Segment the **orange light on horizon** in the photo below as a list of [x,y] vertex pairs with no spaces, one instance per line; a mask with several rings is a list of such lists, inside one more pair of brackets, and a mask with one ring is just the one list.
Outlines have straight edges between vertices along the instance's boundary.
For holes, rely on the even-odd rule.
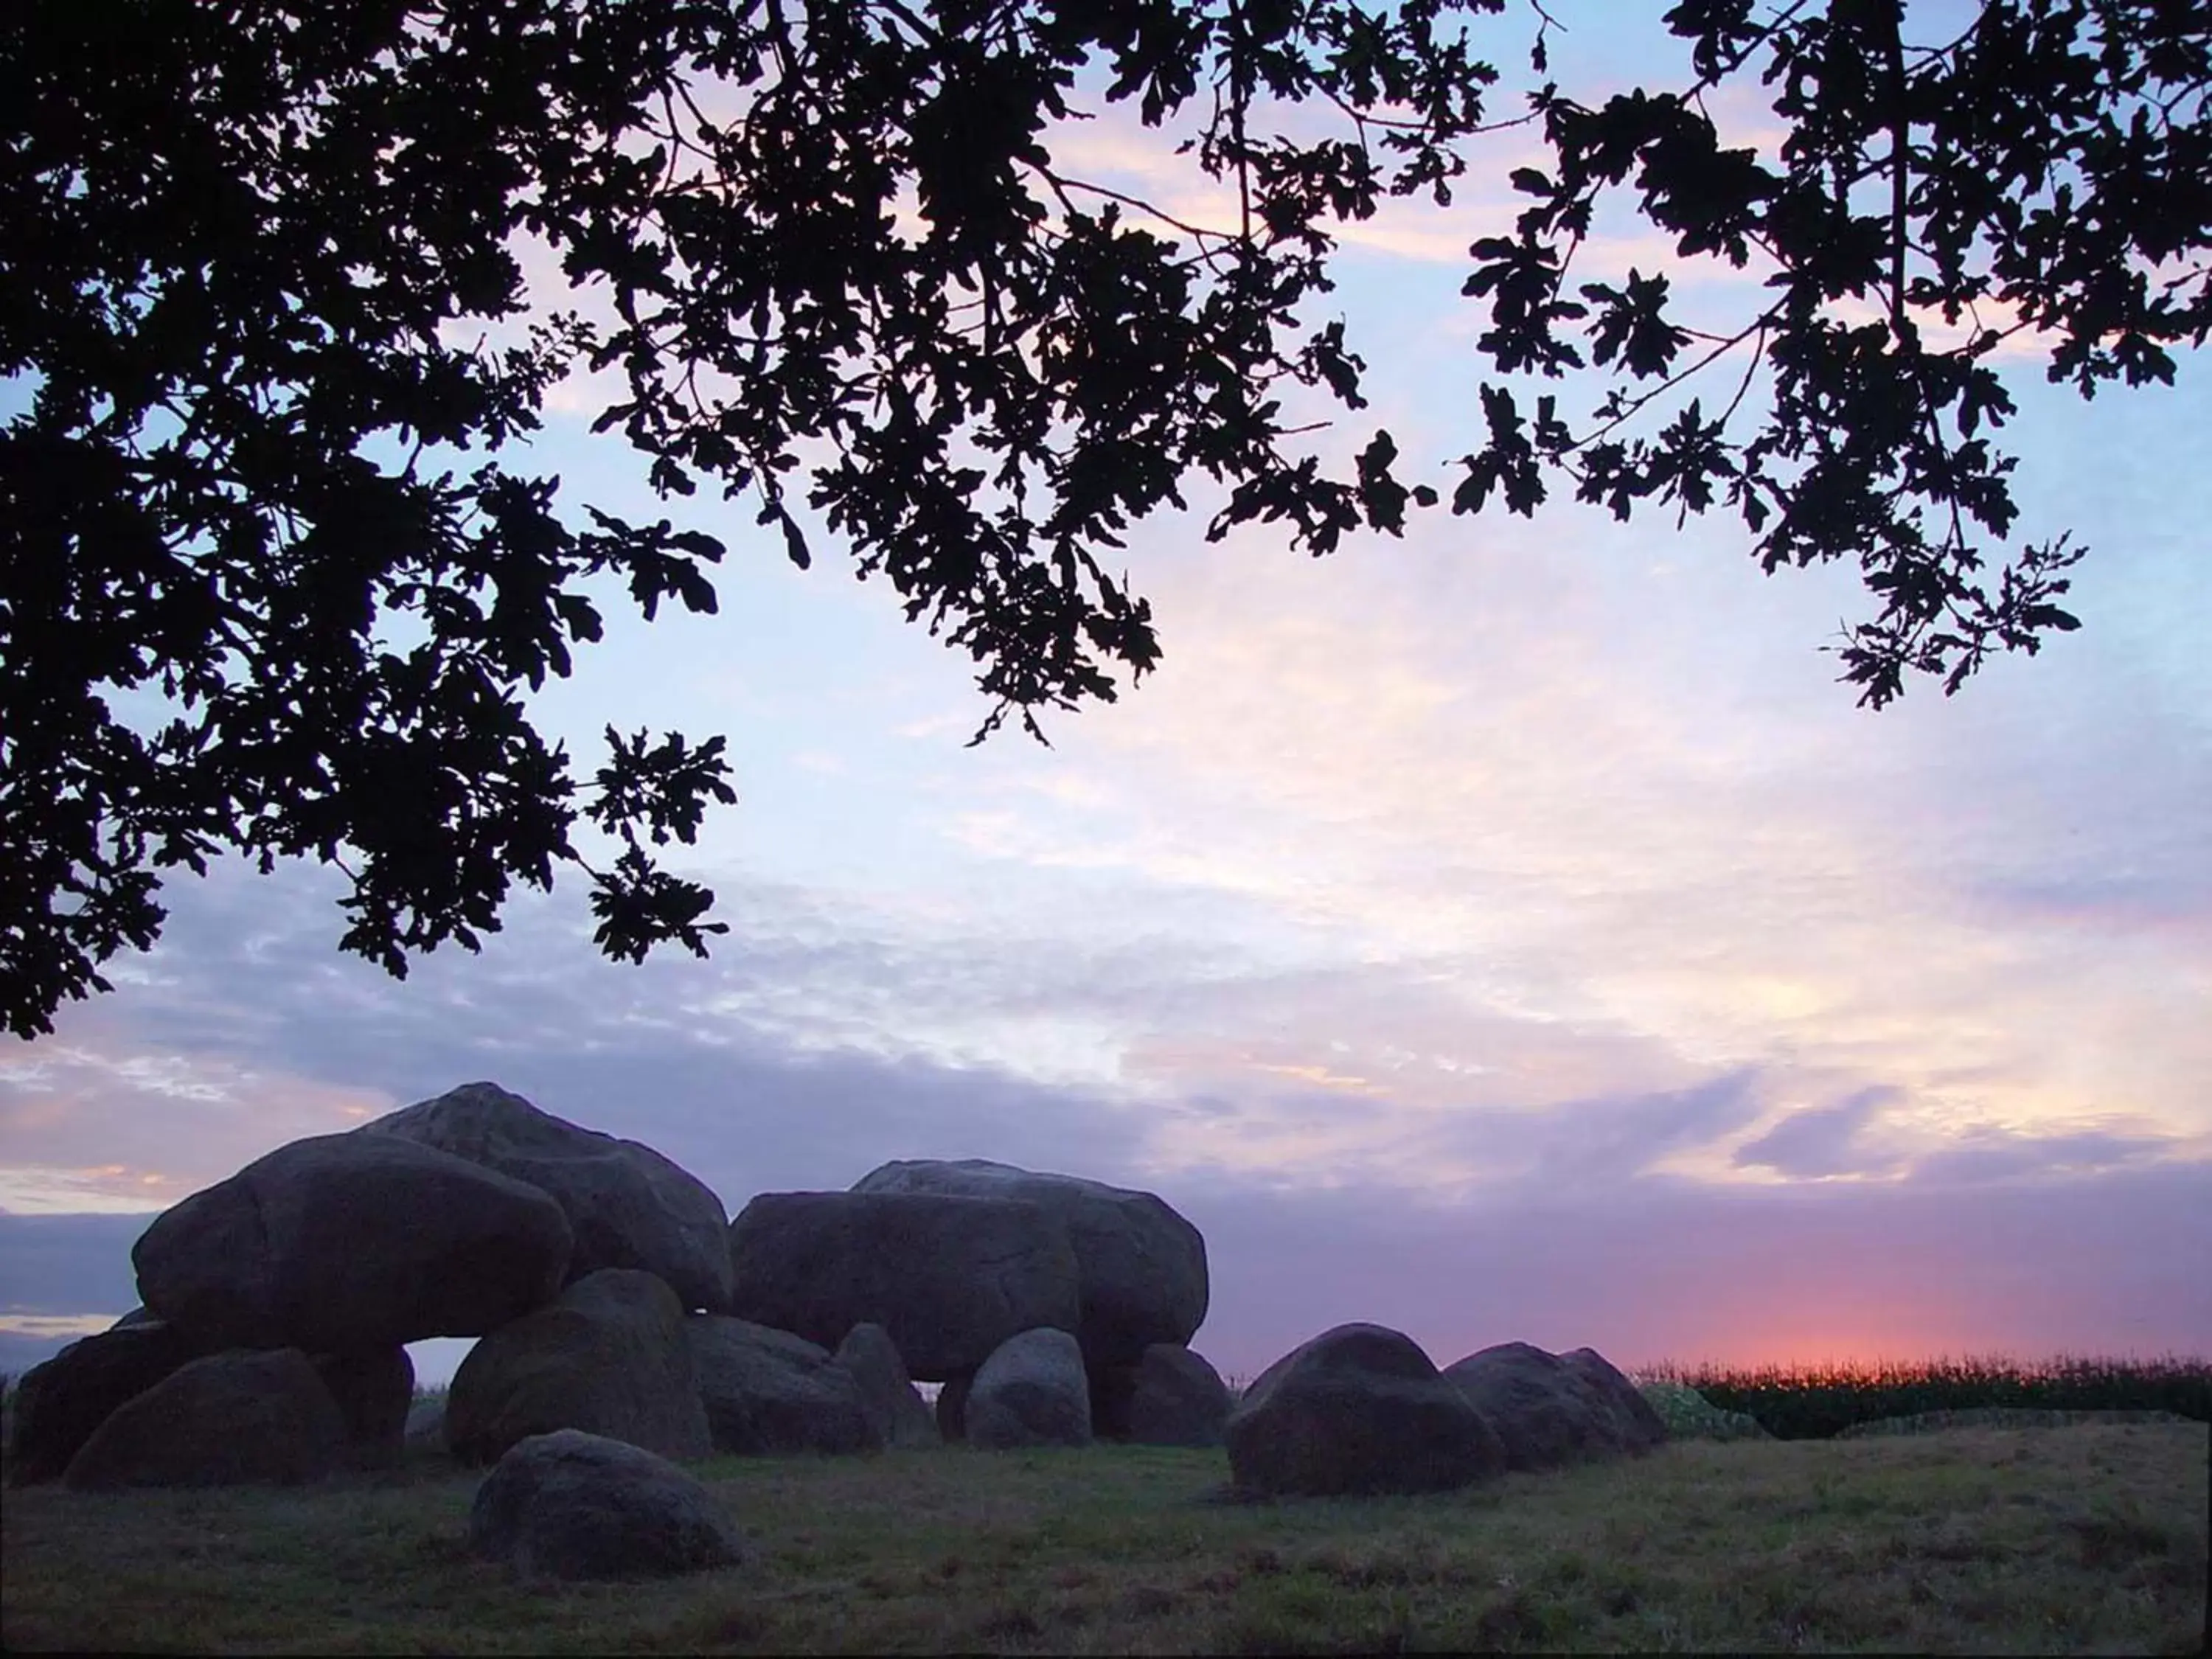
[[1621,1367],[1631,1375],[1749,1375],[1770,1373],[1797,1376],[1875,1377],[1887,1375],[1916,1376],[1944,1370],[1996,1371],[2029,1376],[2075,1364],[2130,1366],[2171,1362],[2190,1364],[2212,1364],[2212,1356],[2181,1352],[2171,1347],[2155,1351],[2131,1346],[2115,1351],[2096,1345],[2051,1347],[2031,1352],[1968,1343],[1923,1345],[1911,1349],[1893,1343],[1802,1345],[1787,1347],[1742,1347],[1720,1352],[1705,1352],[1691,1358],[1672,1356]]

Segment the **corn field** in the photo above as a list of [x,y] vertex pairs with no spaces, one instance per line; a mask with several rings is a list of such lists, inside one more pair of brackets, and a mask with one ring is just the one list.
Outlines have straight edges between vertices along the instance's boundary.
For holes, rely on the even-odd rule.
[[2063,1357],[2029,1363],[1990,1357],[1784,1368],[1728,1369],[1707,1362],[1687,1369],[1668,1362],[1640,1369],[1638,1381],[1690,1387],[1721,1412],[1745,1414],[1777,1439],[1828,1439],[1856,1427],[1888,1419],[1933,1417],[1966,1412],[2166,1413],[2201,1422],[2212,1422],[2212,1362],[2170,1355],[2151,1360]]

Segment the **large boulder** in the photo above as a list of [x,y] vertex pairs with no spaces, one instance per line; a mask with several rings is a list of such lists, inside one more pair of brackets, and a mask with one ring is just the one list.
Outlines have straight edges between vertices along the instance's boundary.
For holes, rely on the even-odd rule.
[[880,1443],[891,1449],[925,1449],[942,1444],[943,1437],[932,1410],[915,1389],[896,1345],[882,1326],[866,1322],[854,1325],[840,1344],[834,1358],[854,1378],[864,1408]]
[[76,1490],[304,1483],[325,1478],[343,1465],[347,1455],[347,1425],[309,1358],[296,1349],[224,1352],[193,1360],[117,1408],[80,1447],[64,1473],[63,1485]]
[[544,1190],[558,1203],[568,1219],[574,1240],[567,1277],[573,1281],[606,1267],[652,1272],[669,1285],[686,1308],[726,1313],[731,1287],[726,1213],[718,1196],[703,1183],[650,1146],[571,1124],[491,1082],[477,1082],[376,1119],[354,1133],[397,1137],[465,1159]]
[[543,1191],[492,1170],[398,1137],[340,1133],[293,1141],[164,1212],[138,1240],[131,1251],[145,1307],[209,1347],[298,1347],[313,1353],[389,1348],[433,1336],[479,1336],[545,1303],[562,1284],[572,1241],[562,1208]]
[[1047,1445],[1081,1446],[1091,1441],[1089,1394],[1083,1355],[1075,1337],[1062,1329],[1042,1328],[1022,1332],[996,1348],[978,1370],[969,1390],[963,1412],[967,1442],[981,1449],[1002,1449]]
[[347,1461],[356,1468],[372,1469],[392,1467],[402,1461],[414,1384],[413,1364],[404,1347],[313,1356],[312,1363],[340,1412],[346,1426]]
[[[1620,1374],[1591,1350],[1577,1351],[1588,1358],[1559,1357],[1528,1343],[1512,1342],[1487,1347],[1449,1366],[1443,1373],[1497,1432],[1511,1468],[1536,1471],[1645,1449],[1658,1441],[1649,1437],[1647,1424],[1613,1390],[1605,1374],[1620,1378],[1620,1385],[1656,1423],[1656,1413]],[[1658,1424],[1658,1438],[1664,1438],[1663,1423]]]
[[1232,1404],[1224,1382],[1207,1360],[1184,1346],[1158,1343],[1147,1348],[1136,1370],[1127,1408],[1125,1437],[1135,1443],[1194,1447],[1220,1446]]
[[1037,1204],[1066,1224],[1079,1267],[1080,1305],[1075,1330],[1089,1368],[1134,1364],[1152,1343],[1186,1344],[1204,1320],[1210,1294],[1205,1243],[1197,1229],[1156,1195],[1077,1176],[1031,1171],[985,1159],[896,1161],[884,1164],[854,1183],[855,1193],[908,1193],[1018,1200]]
[[1504,1449],[1480,1415],[1409,1337],[1380,1326],[1356,1323],[1334,1328],[1279,1359],[1255,1382],[1226,1422],[1224,1434],[1235,1488],[1252,1495],[1322,1495],[1427,1492],[1460,1487],[1507,1467]]
[[1562,1363],[1579,1372],[1588,1387],[1602,1401],[1611,1414],[1621,1447],[1632,1455],[1647,1452],[1665,1443],[1670,1437],[1667,1423],[1642,1390],[1625,1374],[1594,1350],[1584,1346],[1559,1356]]
[[1042,1206],[1026,1201],[920,1193],[802,1192],[761,1194],[731,1224],[731,1251],[736,1276],[732,1311],[747,1321],[792,1332],[828,1349],[863,1321],[884,1327],[915,1377],[937,1381],[979,1366],[1000,1343],[1021,1330],[1048,1325],[1073,1331],[1080,1312],[1076,1257],[1065,1225]]
[[884,1440],[866,1413],[858,1382],[827,1350],[799,1336],[732,1317],[702,1315],[688,1318],[685,1328],[714,1450],[734,1454],[845,1453],[879,1450]]
[[713,1495],[695,1478],[666,1460],[626,1443],[571,1429],[524,1438],[506,1453],[480,1486],[472,1504],[467,1529],[468,1547],[479,1557],[506,1562],[520,1576],[574,1580],[665,1576],[738,1565],[745,1555],[742,1538]]
[[468,1352],[453,1378],[447,1397],[445,1429],[447,1450],[465,1463],[492,1462],[524,1438],[568,1427],[618,1440],[678,1460],[707,1456],[713,1448],[681,1307],[673,1291],[655,1276],[637,1270],[603,1269],[568,1286],[553,1303],[491,1333]]
[[199,1348],[167,1322],[149,1320],[117,1327],[79,1340],[22,1376],[17,1385],[9,1450],[10,1483],[29,1484],[58,1479],[78,1450],[115,1410],[203,1354]]

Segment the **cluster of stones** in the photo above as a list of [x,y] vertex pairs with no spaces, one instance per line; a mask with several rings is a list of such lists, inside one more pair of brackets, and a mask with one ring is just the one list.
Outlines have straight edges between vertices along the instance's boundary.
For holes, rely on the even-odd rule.
[[882,1325],[914,1377],[941,1383],[935,1417],[943,1436],[990,1448],[1087,1442],[1095,1437],[1164,1444],[1219,1445],[1231,1401],[1219,1376],[1186,1346],[1207,1311],[1206,1246],[1196,1228],[1156,1196],[1073,1176],[1037,1174],[987,1161],[889,1163],[843,1192],[775,1193],[755,1197],[730,1227],[738,1316],[823,1344],[862,1321]]
[[[85,1488],[300,1482],[397,1462],[411,1442],[492,1469],[471,1514],[472,1546],[526,1572],[580,1577],[683,1571],[741,1560],[744,1544],[710,1494],[678,1465],[713,1453],[856,1453],[964,1440],[981,1449],[1085,1444],[1095,1437],[1227,1449],[1235,1487],[1256,1496],[1433,1491],[1503,1472],[1649,1449],[1667,1431],[1627,1378],[1588,1348],[1558,1357],[1521,1343],[1486,1349],[1440,1372],[1407,1337],[1371,1324],[1338,1327],[1283,1357],[1231,1407],[1222,1378],[1188,1346],[1208,1307],[1206,1250],[1198,1230],[1153,1194],[980,1160],[885,1164],[846,1191],[763,1194],[730,1221],[714,1192],[652,1148],[570,1124],[490,1084],[471,1084],[343,1133],[294,1141],[158,1217],[132,1251],[143,1307],[23,1378],[10,1443],[13,1479]],[[437,1336],[478,1338],[441,1401],[414,1406],[406,1343]],[[941,1383],[933,1413],[914,1379]]]
[[[735,1534],[701,1520],[714,1508],[672,1462],[713,1453],[863,1452],[968,1437],[984,1447],[1085,1443],[1095,1435],[1218,1446],[1230,1404],[1218,1376],[1184,1345],[1206,1313],[1205,1247],[1196,1231],[1152,1195],[982,1162],[888,1164],[848,1193],[769,1194],[731,1223],[714,1191],[650,1147],[569,1124],[491,1084],[472,1084],[343,1133],[291,1142],[160,1216],[132,1250],[143,1306],[23,1378],[10,1434],[11,1479],[85,1488],[300,1482],[398,1462],[410,1443],[432,1443],[462,1462],[501,1466],[481,1492],[471,1534],[485,1552],[566,1572],[586,1559],[629,1571],[638,1537],[662,1538],[671,1566],[734,1558]],[[406,1343],[436,1336],[478,1338],[442,1401],[414,1406]],[[933,1414],[913,1384],[915,1375],[947,1384]]]
[[1589,1347],[1558,1355],[1519,1341],[1487,1347],[1441,1370],[1408,1336],[1381,1326],[1355,1322],[1329,1329],[1276,1361],[1245,1391],[1224,1432],[1234,1486],[1243,1492],[1262,1496],[1367,1494],[1448,1490],[1510,1471],[1533,1471],[1650,1451],[1668,1437],[1664,1420],[1624,1374]]

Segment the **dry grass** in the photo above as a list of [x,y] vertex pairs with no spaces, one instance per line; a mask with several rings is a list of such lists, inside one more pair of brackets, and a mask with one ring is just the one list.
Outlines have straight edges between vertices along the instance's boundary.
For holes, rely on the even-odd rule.
[[0,1635],[7,1647],[254,1651],[1327,1651],[1416,1649],[2175,1653],[2200,1651],[2203,1633],[2208,1431],[2202,1425],[2132,1424],[2051,1431],[1984,1428],[1843,1442],[1681,1441],[1643,1461],[1508,1479],[1440,1497],[1249,1505],[1224,1502],[1219,1454],[1110,1447],[1052,1453],[915,1452],[854,1460],[716,1460],[698,1468],[757,1543],[752,1560],[725,1572],[644,1584],[526,1585],[465,1556],[459,1542],[476,1478],[433,1468],[307,1491],[83,1495],[40,1487],[7,1493]]

